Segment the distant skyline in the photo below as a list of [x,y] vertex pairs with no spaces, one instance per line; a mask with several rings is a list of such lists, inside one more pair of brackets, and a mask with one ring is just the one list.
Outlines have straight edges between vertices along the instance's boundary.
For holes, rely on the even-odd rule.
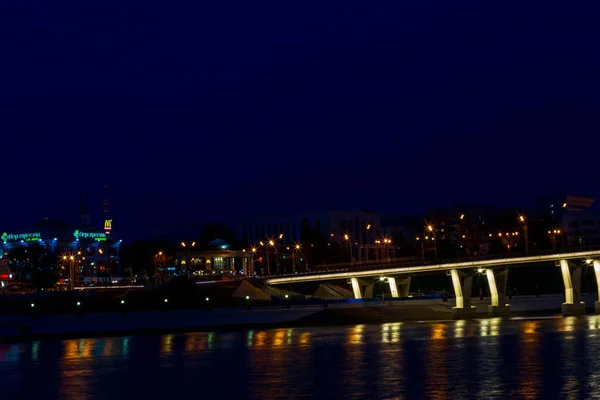
[[3,82],[0,94],[0,144],[4,186],[0,200],[0,226],[23,227],[49,216],[77,221],[80,192],[86,191],[90,210],[102,209],[102,187],[107,182],[111,188],[111,209],[117,225],[132,231],[143,224],[186,220],[215,221],[236,217],[310,210],[367,208],[382,213],[416,212],[435,206],[459,202],[532,206],[536,195],[564,193],[600,198],[596,149],[600,141],[600,56],[596,50],[600,27],[595,20],[600,4],[491,4],[473,1],[448,4],[441,2],[305,2],[300,5],[278,2],[157,3],[105,2],[30,3],[26,0],[0,5],[0,40],[3,50]]

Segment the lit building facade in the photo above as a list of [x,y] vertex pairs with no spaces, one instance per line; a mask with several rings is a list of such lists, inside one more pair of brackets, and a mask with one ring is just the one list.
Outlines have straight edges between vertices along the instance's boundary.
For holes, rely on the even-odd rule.
[[76,228],[57,220],[46,219],[29,230],[21,231],[0,231],[0,253],[2,253],[13,273],[21,279],[31,279],[31,269],[38,263],[43,256],[54,255],[62,271],[61,275],[67,276],[70,269],[74,269],[77,284],[81,284],[94,278],[119,274],[120,246],[122,242],[113,228],[112,218],[106,215],[101,228],[94,228],[91,224],[90,214],[87,210],[85,195],[81,196],[80,222]]
[[275,217],[264,217],[245,222],[238,225],[237,234],[241,241],[250,246],[257,246],[262,242],[273,240],[277,241],[277,245],[284,246],[293,246],[298,243],[305,245],[310,245],[310,243],[301,243],[315,238],[314,234],[319,235],[328,242],[351,249],[353,257],[357,262],[369,260],[369,255],[373,253],[380,245],[379,241],[383,239],[380,224],[380,214],[371,211],[358,209],[351,211],[333,211],[311,212],[299,214]]
[[[178,272],[193,276],[209,274],[236,274],[253,275],[253,255],[250,249],[235,250],[231,249],[228,243],[220,239],[216,239],[204,247],[196,247],[195,242],[187,244],[180,252],[176,253],[175,262]],[[160,264],[160,257],[155,261]],[[156,270],[160,269],[161,265],[157,265]]]

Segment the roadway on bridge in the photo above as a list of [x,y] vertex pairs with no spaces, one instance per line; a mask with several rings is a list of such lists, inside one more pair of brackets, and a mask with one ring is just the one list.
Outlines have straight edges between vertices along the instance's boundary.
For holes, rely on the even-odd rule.
[[433,264],[410,266],[395,267],[391,266],[382,268],[380,267],[372,269],[336,272],[326,272],[314,274],[298,275],[292,275],[283,277],[269,278],[265,282],[270,285],[333,280],[365,277],[388,276],[417,273],[444,271],[455,269],[468,269],[491,268],[503,266],[506,267],[513,265],[545,262],[562,260],[585,259],[600,258],[600,250],[591,250],[589,251],[583,251],[549,254],[533,256],[511,257],[487,260]]

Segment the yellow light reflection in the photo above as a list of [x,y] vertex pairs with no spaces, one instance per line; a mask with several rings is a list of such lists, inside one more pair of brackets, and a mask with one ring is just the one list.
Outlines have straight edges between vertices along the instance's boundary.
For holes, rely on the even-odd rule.
[[490,321],[486,319],[485,319],[481,321],[480,328],[480,336],[488,336],[490,328]]
[[381,341],[384,343],[389,343],[391,340],[391,328],[390,323],[385,323],[381,325]]
[[311,335],[309,332],[305,332],[301,334],[299,339],[299,343],[303,345],[309,345],[310,343]]
[[115,339],[113,338],[107,338],[105,339],[104,340],[104,348],[103,355],[106,357],[111,357],[115,355]]
[[540,322],[536,321],[527,321],[523,327],[523,331],[526,336],[520,343],[520,349],[519,353],[521,357],[518,363],[519,379],[519,394],[518,398],[529,399],[538,399],[540,394],[542,368],[540,362],[540,340],[541,336],[537,331],[540,326]]
[[591,330],[596,330],[600,329],[600,315],[596,315],[592,316],[589,316],[588,319],[588,329]]
[[92,351],[96,345],[97,339],[80,339],[78,340],[69,340],[63,341],[65,351],[64,352],[63,357],[67,359],[76,358],[87,358],[92,356]]
[[538,321],[528,321],[523,324],[523,332],[526,334],[535,334],[538,332],[536,332],[540,325]]
[[440,324],[433,324],[431,338],[436,340],[431,340],[427,346],[427,351],[425,355],[425,364],[427,367],[425,370],[425,378],[424,382],[425,390],[425,394],[422,398],[433,399],[445,399],[449,398],[450,383],[450,377],[448,369],[448,352],[449,340],[438,340],[446,338],[447,325],[439,323]]
[[399,342],[400,338],[400,333],[402,322],[397,322],[395,323],[385,323],[381,325],[381,339],[382,343],[395,343]]
[[437,340],[441,339],[445,339],[447,336],[447,327],[445,324],[437,323],[439,324],[435,324],[432,326],[431,339]]
[[275,347],[277,347],[283,345],[284,341],[285,334],[285,330],[283,329],[277,329],[274,334],[273,345]]
[[356,325],[356,326],[352,328],[349,331],[347,344],[362,344],[364,325]]
[[456,338],[460,338],[464,337],[464,327],[466,323],[466,321],[464,320],[457,320],[454,325],[455,325],[454,330],[454,335]]
[[491,319],[490,320],[490,336],[499,336],[501,318],[493,318]]
[[266,337],[266,333],[267,332],[261,331],[255,334],[255,338],[254,347],[261,347],[265,346]]
[[206,349],[207,345],[207,341],[208,341],[206,333],[188,333],[185,337],[185,351],[200,351]]
[[396,322],[398,323],[392,323],[391,330],[392,330],[391,341],[392,343],[396,343],[399,342],[400,338],[400,332],[402,323],[400,322]]
[[246,347],[252,347],[253,343],[254,336],[254,332],[253,330],[249,330],[247,333]]
[[162,336],[161,341],[161,352],[164,353],[168,353],[172,352],[173,347],[174,335],[170,334],[172,335],[166,335]]

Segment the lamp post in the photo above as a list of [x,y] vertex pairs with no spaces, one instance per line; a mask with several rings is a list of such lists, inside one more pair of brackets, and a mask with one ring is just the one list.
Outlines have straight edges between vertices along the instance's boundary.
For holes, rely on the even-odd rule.
[[196,243],[195,241],[189,242],[182,241],[181,244],[182,247],[187,249],[188,253],[188,259],[186,262],[186,270],[190,271],[188,270],[191,268],[187,268],[187,261],[189,261],[191,267],[191,262],[192,256],[191,251],[192,253],[192,248],[195,247]]
[[561,231],[559,229],[555,229],[553,230],[549,230],[548,233],[550,235],[552,243],[553,249],[554,250],[556,250],[556,235],[560,235]]
[[437,239],[435,231],[434,226],[430,224],[428,224],[427,227],[427,231],[431,233],[433,236],[432,240],[434,241],[434,250],[436,261],[438,258],[437,243]]
[[[296,243],[292,249],[291,247],[292,261],[292,273],[296,273],[296,252],[300,251],[301,247],[302,246],[298,243]],[[288,250],[290,250],[290,247],[287,247]]]
[[461,243],[460,238],[461,240],[460,228],[460,224],[461,222],[464,218],[464,214],[459,215],[459,219],[456,225],[457,230],[457,234],[458,252],[458,259],[462,258],[461,257]]
[[154,273],[153,277],[156,284],[156,281],[159,274],[158,273],[159,268],[162,266],[162,259],[163,253],[164,252],[160,251],[156,254],[155,253],[154,262]]
[[528,254],[528,226],[524,215],[519,215],[518,217],[519,221],[522,225],[524,233],[525,247],[525,253]]
[[416,240],[420,242],[421,250],[421,262],[423,265],[425,260],[424,255],[424,242],[422,239],[421,241],[419,237],[416,237]]
[[[274,251],[276,265],[275,266],[275,273],[276,275],[279,274],[278,259],[278,254],[276,245],[274,240],[269,240],[267,245],[273,247]],[[268,253],[269,255],[268,249],[267,247],[267,260],[269,260]]]
[[344,234],[344,240],[346,240],[348,242],[350,254],[350,262],[352,266],[354,265],[354,261],[352,251],[352,244],[350,238],[351,237],[347,234]]
[[256,247],[252,247],[251,250],[250,271],[248,272],[248,276],[250,274],[254,274],[254,258],[257,251],[257,249]]
[[68,255],[63,255],[63,260],[69,262],[69,290],[73,292],[75,285],[75,273],[74,269],[75,257],[72,255],[66,256]]
[[388,256],[389,254],[389,250],[388,245],[391,245],[391,239],[387,238],[384,238],[383,240],[384,258],[384,262],[390,261]]

